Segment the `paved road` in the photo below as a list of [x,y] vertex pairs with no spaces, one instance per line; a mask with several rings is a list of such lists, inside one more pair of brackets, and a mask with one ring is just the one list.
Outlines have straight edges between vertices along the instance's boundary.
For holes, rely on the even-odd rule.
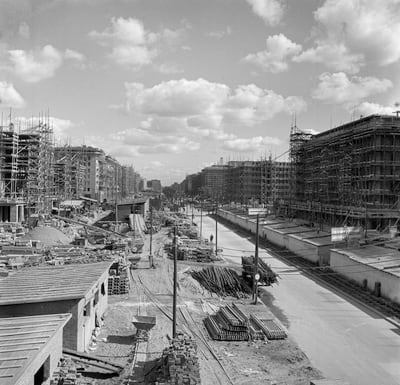
[[[267,289],[262,299],[287,328],[300,347],[307,355],[315,367],[322,371],[326,377],[344,379],[352,385],[400,385],[400,330],[387,321],[361,308],[350,303],[323,286],[306,277],[294,268],[272,257],[267,250],[262,250],[259,255],[280,274],[279,284]],[[254,250],[254,244],[244,237],[234,233],[222,225],[218,225],[218,247],[223,249],[223,254],[226,259],[239,263],[241,255],[251,255]],[[208,237],[213,234],[215,238],[215,221],[207,217],[203,217],[203,236]]]

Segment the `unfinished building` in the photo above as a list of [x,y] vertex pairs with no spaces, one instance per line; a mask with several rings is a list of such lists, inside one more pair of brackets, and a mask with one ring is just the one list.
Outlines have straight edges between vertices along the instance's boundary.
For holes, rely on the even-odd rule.
[[[13,122],[0,127],[0,202],[2,206],[0,221],[21,221],[20,209],[25,206],[27,214],[49,212],[54,198],[53,168],[52,131],[48,121],[39,119],[38,123],[33,123],[16,133]],[[16,207],[17,213],[13,213],[13,207]]]
[[337,127],[316,135],[307,134],[297,129],[292,131],[290,139],[291,147],[291,159],[293,163],[294,179],[289,205],[294,215],[315,222],[325,223],[332,226],[359,225],[381,230],[391,225],[397,225],[399,217],[400,198],[400,118],[395,116],[372,115]]

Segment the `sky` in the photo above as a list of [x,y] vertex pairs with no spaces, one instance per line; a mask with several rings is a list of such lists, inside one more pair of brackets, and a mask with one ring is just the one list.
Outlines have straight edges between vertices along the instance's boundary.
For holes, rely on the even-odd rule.
[[161,179],[163,186],[182,181],[186,176],[220,160],[257,160],[267,157],[286,161],[291,126],[295,123],[300,129],[316,133],[373,113],[390,114],[400,109],[400,0],[0,0],[0,109],[4,124],[11,113],[19,129],[23,129],[31,118],[44,114],[50,116],[57,144],[90,145],[101,148],[123,164],[131,165],[146,179]]

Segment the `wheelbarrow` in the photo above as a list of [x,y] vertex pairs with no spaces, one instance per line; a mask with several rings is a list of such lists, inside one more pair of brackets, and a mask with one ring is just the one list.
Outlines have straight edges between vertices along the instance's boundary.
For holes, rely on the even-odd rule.
[[127,257],[127,258],[130,263],[130,268],[132,269],[136,269],[137,267],[138,262],[140,261],[141,257],[140,255],[134,255],[132,254]]
[[150,330],[156,325],[156,317],[152,316],[134,316],[132,322],[134,325],[136,329],[136,340],[139,341],[148,341],[149,335]]
[[133,317],[132,322],[137,330],[139,330],[150,331],[156,324],[156,317],[154,316],[140,316],[138,315]]

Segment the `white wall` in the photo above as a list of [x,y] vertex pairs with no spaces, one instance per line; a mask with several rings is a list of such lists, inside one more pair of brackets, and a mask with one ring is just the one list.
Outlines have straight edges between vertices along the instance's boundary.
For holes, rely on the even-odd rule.
[[366,278],[368,282],[368,289],[374,290],[376,281],[381,283],[381,295],[390,299],[400,304],[400,281],[399,277],[356,261],[350,258],[342,253],[335,250],[331,250],[330,257],[330,263],[332,270],[339,273],[344,276],[358,282],[361,286]]

